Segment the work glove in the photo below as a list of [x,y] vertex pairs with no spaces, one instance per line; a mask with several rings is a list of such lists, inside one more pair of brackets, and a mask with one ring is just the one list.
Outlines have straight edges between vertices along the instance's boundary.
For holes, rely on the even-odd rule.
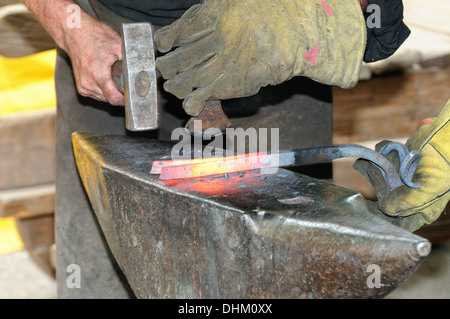
[[[406,143],[409,150],[419,150],[421,158],[412,179],[413,183],[422,185],[418,190],[407,186],[400,186],[387,194],[378,170],[366,161],[362,160],[356,161],[354,168],[362,174],[375,189],[378,199],[378,207],[384,214],[394,217],[413,217],[414,225],[410,226],[412,231],[416,230],[425,224],[429,224],[435,221],[445,209],[450,199],[450,106],[450,99],[438,117],[425,119]],[[391,160],[395,166],[399,168],[399,159],[391,156]],[[380,150],[381,144],[375,148]]]
[[208,99],[219,100],[255,95],[261,87],[279,84],[296,76],[305,76],[323,84],[336,85],[346,88],[354,87],[358,80],[366,43],[366,27],[359,0],[210,0],[204,4],[193,6],[178,20],[172,24],[162,28],[155,33],[155,42],[159,51],[165,53],[178,46],[177,49],[157,59],[156,66],[166,80],[163,88],[183,100],[183,107],[189,115],[196,116],[200,113]]

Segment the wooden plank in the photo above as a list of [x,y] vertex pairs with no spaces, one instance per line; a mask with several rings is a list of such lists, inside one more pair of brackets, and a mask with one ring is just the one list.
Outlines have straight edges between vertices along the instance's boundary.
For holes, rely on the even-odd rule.
[[411,136],[422,119],[438,115],[450,97],[450,65],[445,68],[431,68],[419,72],[378,77],[366,82],[360,82],[355,88],[348,90],[333,88],[334,108],[334,143],[353,143],[361,141],[391,139],[400,137]]
[[41,110],[43,111],[27,112],[0,117],[0,190],[55,183],[55,123],[56,109]]
[[[47,50],[54,49],[56,44],[47,32],[31,13],[21,13],[8,16],[0,21],[0,55],[8,57],[20,57]],[[8,5],[21,3],[19,1],[9,0],[0,0],[0,8]]]
[[38,265],[44,271],[53,278],[55,278],[55,269],[52,262],[52,247],[55,242],[54,231],[54,213],[49,213],[37,216],[24,216],[16,218],[17,229],[23,242],[25,248],[29,253],[32,258]]
[[434,244],[442,244],[450,241],[450,214],[446,212],[450,211],[450,202],[446,208],[446,209],[436,221],[432,224],[423,226],[422,228],[415,232],[418,235],[423,237],[427,239]]
[[55,185],[51,184],[52,185],[46,185],[34,187],[9,190],[0,192],[0,217],[5,217],[31,215],[40,215],[54,212],[55,189]]
[[55,277],[55,268],[52,259],[54,256],[53,246],[55,241],[54,234],[54,217],[55,185],[45,185],[36,187],[16,189],[4,191],[0,191],[0,217],[14,217],[17,230],[24,247],[40,268],[53,278]]

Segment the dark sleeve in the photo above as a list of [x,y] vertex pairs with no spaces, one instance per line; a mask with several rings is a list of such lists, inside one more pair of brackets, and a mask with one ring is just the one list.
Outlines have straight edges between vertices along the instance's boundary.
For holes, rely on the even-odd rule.
[[365,62],[373,62],[387,58],[393,54],[410,35],[410,31],[403,21],[403,5],[402,0],[368,0],[368,8],[365,14],[367,29],[367,44],[364,59]]
[[136,22],[150,22],[155,25],[160,26],[171,24],[182,16],[185,11],[195,4],[201,3],[199,0],[141,0],[137,1],[123,0],[97,0],[114,12],[121,16]]

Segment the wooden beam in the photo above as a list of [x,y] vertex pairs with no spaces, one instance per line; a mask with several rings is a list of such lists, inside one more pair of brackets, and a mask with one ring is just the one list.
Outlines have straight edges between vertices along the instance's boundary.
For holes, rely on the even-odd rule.
[[33,186],[54,183],[55,179],[55,121],[56,109],[53,108],[40,111],[26,112],[9,115],[0,117],[0,190]]
[[44,185],[42,186],[16,189],[0,192],[0,217],[35,216],[54,212],[55,186],[53,185]]
[[418,72],[378,77],[365,82],[360,82],[355,88],[348,90],[333,88],[334,120],[334,143],[353,143],[363,141],[401,138],[411,136],[419,124],[424,118],[437,116],[450,97],[450,65],[445,68],[431,68]]

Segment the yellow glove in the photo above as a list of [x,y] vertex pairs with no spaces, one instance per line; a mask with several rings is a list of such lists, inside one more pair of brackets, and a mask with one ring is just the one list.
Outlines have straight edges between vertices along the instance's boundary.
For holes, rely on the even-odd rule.
[[184,100],[183,107],[188,114],[197,116],[204,107],[204,102],[211,98],[217,100],[250,96],[256,94],[261,87],[279,84],[295,76],[305,76],[321,83],[349,88],[357,84],[366,43],[366,27],[359,0],[210,0],[204,4],[193,6],[176,22],[157,31],[155,35],[155,42],[159,51],[165,53],[176,47],[180,48],[157,59],[156,66],[165,79],[169,79],[164,86],[165,90]]
[[[416,215],[412,220],[414,224],[411,230],[415,230],[426,224],[434,222],[444,210],[450,199],[450,99],[438,117],[425,119],[414,133],[408,140],[406,144],[409,150],[418,150],[421,155],[421,159],[412,178],[413,183],[421,185],[421,188],[417,189],[401,186],[388,193],[384,189],[379,174],[371,165],[364,161],[360,160],[355,163],[355,169],[361,172],[372,185],[377,192],[379,209],[387,215],[395,217],[404,217]],[[398,167],[398,161],[392,158],[394,164]],[[377,145],[378,149],[382,145]]]
[[403,186],[394,190],[383,198],[379,203],[379,208],[385,213],[392,216],[408,216],[416,213],[420,213],[427,224],[434,222],[444,210],[450,198],[450,99],[447,104],[437,118],[432,118],[424,120],[414,134],[408,140],[406,144],[410,150],[415,149],[419,150],[421,154],[421,159],[412,181],[423,186],[419,189],[414,189]]

